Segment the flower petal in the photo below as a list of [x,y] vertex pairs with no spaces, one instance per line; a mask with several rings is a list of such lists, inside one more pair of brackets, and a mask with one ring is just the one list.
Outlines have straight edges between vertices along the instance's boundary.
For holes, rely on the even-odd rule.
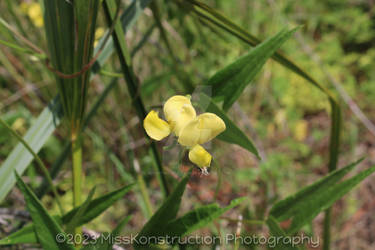
[[159,118],[158,114],[159,113],[153,110],[149,112],[149,113],[144,120],[143,125],[145,129],[147,134],[153,139],[158,141],[161,140],[170,134],[171,130],[169,124],[165,121]]
[[181,145],[186,146],[194,146],[197,144],[202,144],[211,140],[226,129],[224,121],[219,117],[215,114],[211,113],[203,113],[190,122],[185,126],[184,126],[179,135],[178,141]]
[[190,98],[185,96],[177,95],[168,99],[164,106],[164,113],[167,120],[171,127],[173,132],[178,136],[182,128],[197,116],[194,108],[191,103]]
[[201,168],[204,168],[209,167],[212,159],[212,157],[202,146],[198,145],[197,145],[190,149],[189,154],[189,158],[191,162],[192,162]]

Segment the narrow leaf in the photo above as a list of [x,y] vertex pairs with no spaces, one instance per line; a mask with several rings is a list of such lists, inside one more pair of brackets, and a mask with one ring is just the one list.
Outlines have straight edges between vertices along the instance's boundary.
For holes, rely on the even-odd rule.
[[256,75],[261,69],[265,63],[273,54],[296,30],[296,28],[289,31],[283,30],[260,44],[253,49],[246,55],[242,57],[218,72],[208,80],[207,84],[213,86],[213,97],[215,98],[224,100],[223,109],[228,110],[241,94],[245,87],[254,79]]
[[278,202],[271,208],[270,213],[273,217],[275,217],[278,221],[282,221],[293,216],[297,212],[298,208],[298,204],[303,203],[306,198],[313,196],[318,193],[323,193],[331,186],[337,183],[348,173],[364,159],[361,159],[349,165],[335,171],[310,185],[303,188],[296,193]]
[[32,223],[25,226],[18,231],[0,240],[0,245],[9,245],[27,243],[37,243],[37,239],[36,238],[34,225]]
[[289,241],[288,240],[286,245],[283,241],[284,238],[288,237],[286,233],[279,225],[277,220],[272,216],[271,216],[266,220],[266,224],[268,225],[270,231],[270,235],[277,239],[282,239],[280,240],[281,241],[277,240],[276,245],[268,246],[272,249],[282,249],[280,250],[287,249],[299,249],[291,245],[293,244]]
[[[36,153],[40,150],[51,134],[52,134],[60,120],[62,114],[61,112],[61,108],[57,100],[59,98],[55,98],[44,110],[23,138],[27,143]],[[19,142],[15,148],[14,148],[0,168],[0,202],[2,201],[12,188],[16,180],[13,171],[17,170],[17,173],[22,174],[33,159],[32,154]]]
[[96,187],[94,187],[90,192],[87,198],[83,204],[79,207],[77,211],[69,222],[66,227],[67,232],[73,232],[75,228],[79,226],[78,224],[80,221],[80,219],[87,210],[89,206],[96,189]]
[[[172,193],[168,197],[165,201],[145,225],[137,236],[136,239],[143,237],[154,236],[159,236],[162,232],[164,227],[171,221],[175,218],[179,209],[181,201],[181,198],[183,194],[191,174],[191,169],[187,175],[182,179]],[[141,247],[137,245],[137,240],[134,247]]]
[[[76,217],[77,221],[75,221],[77,227],[78,226],[82,225],[92,220],[98,216],[108,208],[113,205],[116,201],[123,197],[134,185],[130,185],[121,188],[91,201],[87,206],[85,210],[89,211],[80,216],[75,217],[82,205],[70,211],[65,215],[61,219],[62,224],[68,224],[72,222]],[[18,231],[1,240],[0,241],[0,245],[10,244],[29,243],[37,243],[39,242],[35,234],[35,229],[33,223],[32,223],[22,228]]]
[[172,237],[176,236],[181,237],[186,235],[196,230],[205,226],[209,223],[213,221],[226,212],[236,206],[243,202],[245,198],[239,198],[234,200],[226,207],[222,208],[217,204],[212,204],[201,207],[187,213],[181,217],[174,220],[168,223],[165,230],[165,234]]
[[[62,116],[62,109],[58,95],[43,110],[32,126],[27,132],[24,138],[27,143],[33,148],[34,152],[38,153],[60,123],[60,120]],[[0,168],[0,202],[2,202],[6,196],[13,187],[15,183],[15,179],[12,172],[15,170],[20,174],[22,174],[32,161],[32,155],[19,143],[12,151]],[[131,29],[151,0],[133,0],[133,2],[125,12],[121,15],[121,23],[125,32]],[[107,43],[105,49],[101,54],[92,70],[92,73],[98,73],[100,68],[113,52],[114,48],[110,44],[112,43]],[[60,158],[65,159],[68,154],[65,154]],[[65,152],[69,152],[69,148],[66,148]],[[59,165],[61,166],[62,160],[61,160]],[[97,47],[101,47],[100,43]]]
[[294,214],[292,223],[288,231],[288,234],[293,234],[299,230],[303,226],[310,221],[317,215],[322,211],[330,207],[333,203],[339,199],[347,193],[352,189],[359,183],[375,171],[375,166],[370,168],[363,171],[351,178],[340,183],[334,185],[328,188],[322,193],[317,193],[313,196],[306,200],[301,204],[299,204],[298,212]]
[[[121,188],[112,192],[95,199],[90,202],[87,206],[86,213],[83,214],[81,218],[78,219],[77,226],[82,225],[92,220],[98,216],[108,208],[113,205],[113,203],[123,197],[126,193],[130,191],[133,186],[133,184]],[[81,207],[78,207],[72,210],[62,217],[62,221],[64,225],[70,222],[74,217],[80,208]]]
[[225,112],[220,109],[207,95],[201,93],[198,105],[205,109],[206,112],[210,112],[214,113],[220,117],[224,121],[226,125],[226,130],[217,137],[219,139],[226,142],[236,144],[242,147],[252,153],[260,159],[259,153],[254,145],[251,140],[247,137],[245,133],[241,131],[233,121],[227,116]]
[[55,220],[49,215],[47,211],[31,190],[22,180],[17,173],[15,173],[18,186],[23,194],[26,201],[26,205],[34,223],[35,231],[40,242],[44,249],[54,250],[55,249],[67,250],[68,249],[74,249],[72,245],[68,244],[67,242],[57,243],[56,240],[56,235],[60,234],[64,234],[63,230]]

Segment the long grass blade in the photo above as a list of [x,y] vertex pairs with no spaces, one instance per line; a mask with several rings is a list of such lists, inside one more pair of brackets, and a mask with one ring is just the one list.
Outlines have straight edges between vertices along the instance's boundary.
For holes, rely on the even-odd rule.
[[[146,116],[146,112],[140,93],[137,81],[133,71],[130,57],[124,37],[124,31],[120,23],[115,25],[115,30],[113,34],[113,38],[115,46],[121,65],[122,70],[126,81],[128,90],[132,98],[132,102],[137,113],[139,120],[143,121]],[[160,185],[164,195],[168,196],[169,192],[165,176],[162,167],[161,159],[154,142],[151,142],[151,151],[156,162],[157,168],[157,175],[160,182]],[[110,28],[112,24],[116,8],[117,8],[115,0],[105,0],[103,3],[105,14]]]

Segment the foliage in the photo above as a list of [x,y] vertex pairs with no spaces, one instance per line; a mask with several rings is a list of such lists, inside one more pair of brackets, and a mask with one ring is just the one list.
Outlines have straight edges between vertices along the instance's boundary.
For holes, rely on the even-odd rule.
[[[205,247],[198,243],[181,243],[175,240],[196,235],[222,238],[226,235],[286,238],[302,233],[322,238],[323,249],[340,248],[340,235],[342,225],[367,199],[358,195],[364,189],[352,190],[375,171],[369,162],[360,160],[348,165],[361,155],[371,155],[371,141],[343,104],[335,87],[328,84],[334,78],[373,121],[372,100],[375,95],[373,66],[374,56],[373,6],[363,1],[272,1],[180,0],[168,1],[134,0],[61,0],[49,1],[5,0],[0,3],[0,116],[0,202],[5,211],[22,210],[21,195],[30,217],[0,220],[5,229],[0,232],[0,245],[12,248],[24,247],[29,244],[46,249],[112,249],[114,245],[144,249],[200,249]],[[203,176],[199,169],[188,161],[189,154],[176,143],[179,134],[161,142],[152,142],[141,126],[148,112],[160,109],[168,98],[175,95],[187,95],[196,109],[203,113],[212,113],[221,118],[227,128],[212,143],[203,145],[213,154],[208,176]],[[235,249],[263,247],[234,241],[224,243]],[[293,249],[301,246],[277,243],[274,249]],[[97,237],[89,236],[90,229],[98,232]],[[123,242],[128,235],[134,242]],[[324,222],[317,216],[325,212]],[[139,241],[145,238],[150,239],[145,244]],[[173,122],[167,121],[173,132]],[[58,243],[57,235],[64,240]]]

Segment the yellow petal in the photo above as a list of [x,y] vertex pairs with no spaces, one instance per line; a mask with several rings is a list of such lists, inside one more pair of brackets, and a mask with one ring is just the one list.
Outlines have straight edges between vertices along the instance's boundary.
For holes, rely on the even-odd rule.
[[179,135],[178,141],[181,145],[186,146],[194,146],[197,144],[202,144],[211,140],[226,129],[224,121],[219,117],[215,114],[211,113],[203,113],[190,122],[185,126],[184,126]]
[[191,103],[190,98],[185,96],[177,95],[168,99],[164,106],[164,113],[167,120],[176,136],[178,136],[182,128],[197,116],[194,108]]
[[159,113],[153,110],[149,112],[149,113],[144,120],[143,125],[145,129],[147,134],[153,139],[160,141],[171,133],[169,124],[165,121],[159,118],[158,114]]
[[212,157],[202,146],[198,145],[197,145],[190,149],[189,154],[189,158],[191,162],[192,162],[201,168],[204,168],[209,167],[212,159]]

